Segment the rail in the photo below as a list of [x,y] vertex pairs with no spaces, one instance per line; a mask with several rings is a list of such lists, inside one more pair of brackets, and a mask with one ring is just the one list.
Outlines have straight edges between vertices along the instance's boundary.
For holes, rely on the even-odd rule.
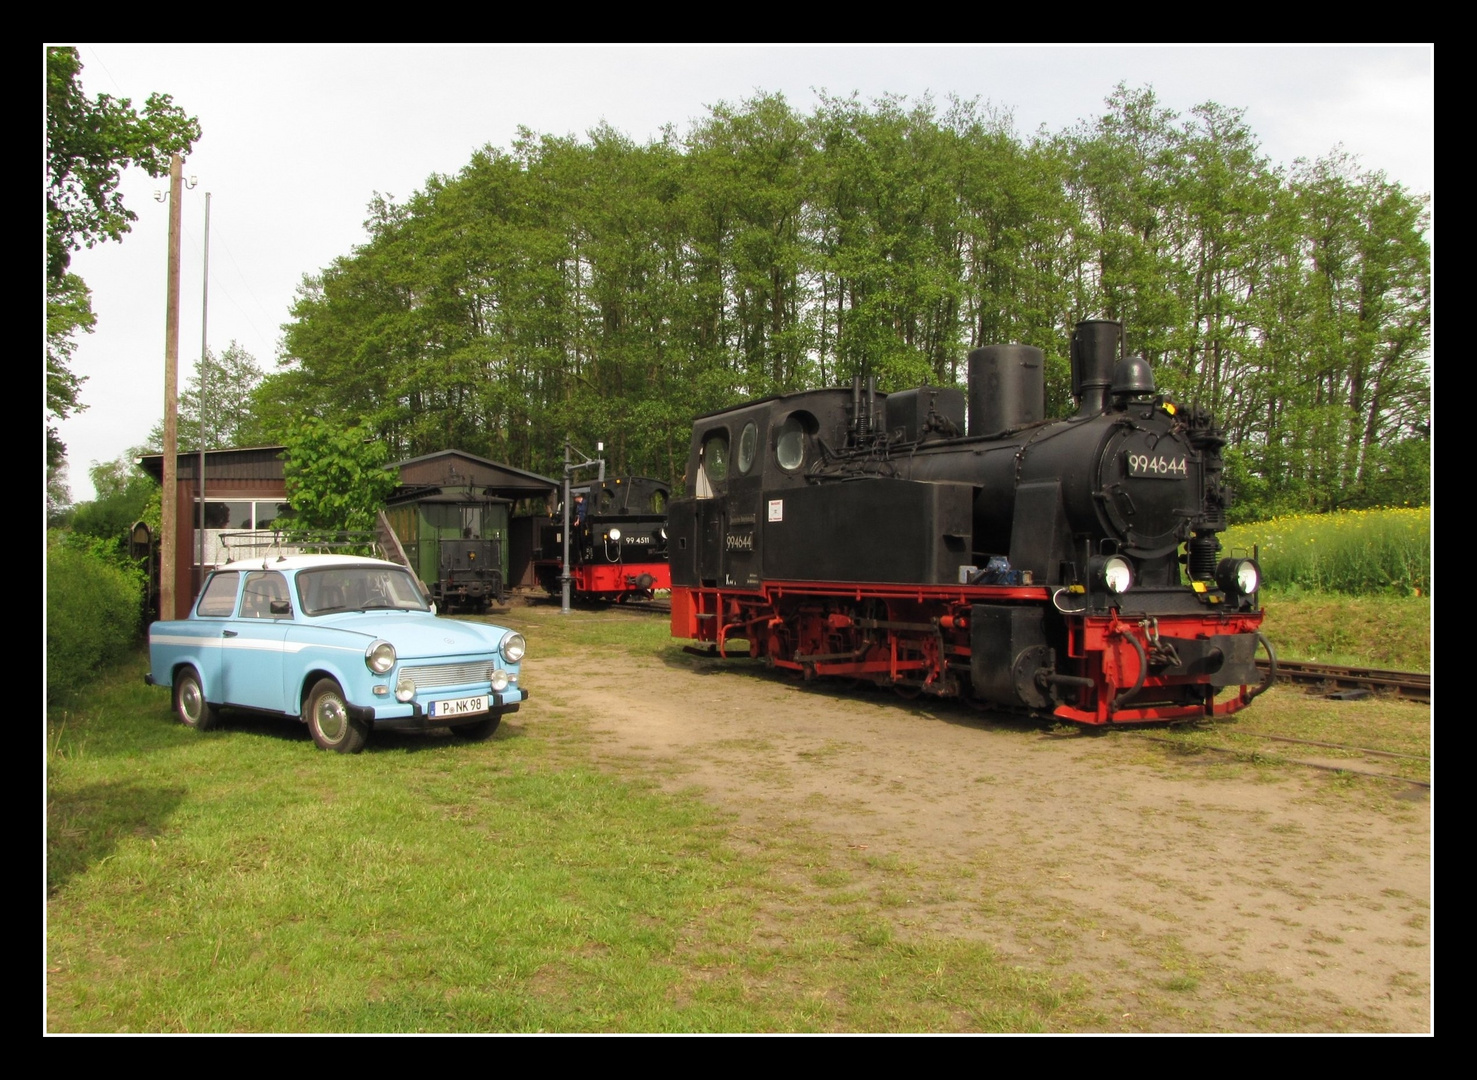
[[[1428,673],[1392,671],[1351,666],[1289,661],[1278,659],[1278,680],[1306,686],[1335,687],[1342,690],[1361,690],[1386,692],[1419,703],[1430,704],[1430,677]],[[1267,662],[1258,660],[1258,666],[1264,670]]]

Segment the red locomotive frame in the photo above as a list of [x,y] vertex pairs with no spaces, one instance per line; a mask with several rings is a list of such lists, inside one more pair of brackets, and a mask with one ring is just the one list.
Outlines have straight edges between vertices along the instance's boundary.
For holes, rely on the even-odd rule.
[[[1031,586],[959,586],[770,582],[756,590],[675,587],[671,594],[671,636],[709,642],[719,656],[732,657],[728,642],[742,639],[745,655],[805,676],[850,678],[949,697],[959,693],[959,675],[968,672],[972,656],[970,629],[971,608],[980,602],[1051,605],[1053,589]],[[1225,689],[1224,694],[1202,701],[1134,706],[1134,699],[1203,685],[1195,676],[1156,674],[1148,660],[1158,640],[1208,638],[1233,633],[1259,633],[1262,613],[1232,614],[1218,611],[1202,616],[1178,614],[1135,620],[1117,614],[1066,613],[1069,677],[1078,686],[1077,702],[1058,704],[1052,712],[1062,720],[1092,725],[1139,723],[1227,716],[1248,705],[1271,681]],[[862,605],[880,606],[885,619],[856,616]]]

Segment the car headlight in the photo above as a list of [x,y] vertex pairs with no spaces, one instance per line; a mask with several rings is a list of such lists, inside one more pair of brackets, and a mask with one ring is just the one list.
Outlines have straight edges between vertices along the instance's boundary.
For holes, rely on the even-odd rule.
[[621,530],[617,527],[611,527],[608,534],[610,540],[619,541],[622,535]]
[[499,668],[492,673],[491,682],[491,689],[495,692],[501,692],[507,689],[510,681],[507,672]]
[[1241,595],[1249,595],[1257,592],[1260,582],[1260,570],[1255,560],[1247,558],[1226,558],[1219,562],[1216,572],[1216,580],[1219,587],[1228,594]]
[[409,703],[414,699],[416,692],[416,686],[412,678],[407,674],[402,674],[397,681],[395,692],[396,699],[403,703]]
[[365,659],[366,665],[372,672],[382,675],[388,673],[393,667],[397,658],[395,650],[392,644],[382,639],[376,639],[366,648]]
[[1132,565],[1126,557],[1119,555],[1094,557],[1089,563],[1089,575],[1091,586],[1097,591],[1105,591],[1120,595],[1130,590],[1134,583],[1134,574]]
[[511,663],[517,663],[524,657],[526,649],[526,642],[523,636],[516,632],[509,632],[503,639],[499,647],[504,657]]

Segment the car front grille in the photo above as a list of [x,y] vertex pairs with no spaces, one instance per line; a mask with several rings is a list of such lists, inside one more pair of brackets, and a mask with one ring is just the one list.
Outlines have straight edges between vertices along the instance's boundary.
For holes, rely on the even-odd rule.
[[487,660],[469,662],[409,667],[401,668],[401,674],[410,676],[418,689],[490,683],[494,663]]

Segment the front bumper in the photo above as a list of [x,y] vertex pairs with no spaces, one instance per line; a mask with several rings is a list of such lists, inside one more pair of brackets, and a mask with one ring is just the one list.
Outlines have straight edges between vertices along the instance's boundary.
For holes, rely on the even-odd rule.
[[[356,720],[371,724],[377,730],[422,731],[480,721],[490,715],[514,713],[521,703],[529,699],[529,691],[519,686],[499,693],[487,691],[491,706],[486,713],[478,713],[456,718],[454,722],[428,716],[420,702],[398,703],[375,706],[348,706],[349,714]],[[448,692],[448,696],[464,696],[463,692]],[[474,689],[468,689],[465,694],[479,693]]]

